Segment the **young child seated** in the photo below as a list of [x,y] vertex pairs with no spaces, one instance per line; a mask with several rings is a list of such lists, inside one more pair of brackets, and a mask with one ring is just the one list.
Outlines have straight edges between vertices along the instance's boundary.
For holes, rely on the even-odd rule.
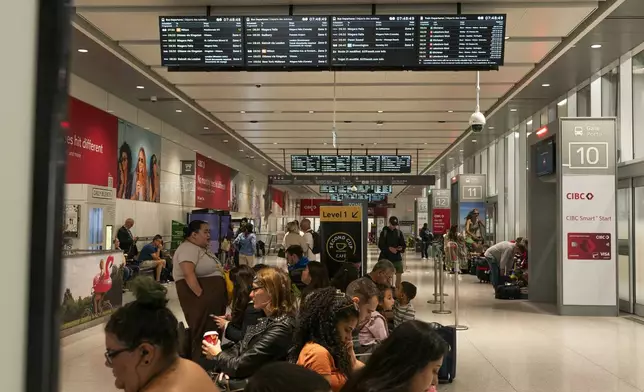
[[403,323],[415,319],[415,310],[411,302],[416,297],[417,291],[417,287],[409,282],[403,281],[397,291],[397,299],[393,307],[394,319],[394,328],[396,328]]
[[383,313],[391,310],[394,304],[393,293],[393,287],[386,285],[377,285],[379,292],[378,298],[379,302],[377,309],[378,310],[372,311],[366,322],[359,326],[360,330],[359,337],[359,341],[362,346],[370,346],[379,343],[388,337],[389,331],[387,320],[383,314]]

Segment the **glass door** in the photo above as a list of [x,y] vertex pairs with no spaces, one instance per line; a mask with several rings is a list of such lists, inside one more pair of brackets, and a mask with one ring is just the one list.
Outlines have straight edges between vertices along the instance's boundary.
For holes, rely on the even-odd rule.
[[620,181],[618,186],[617,197],[617,235],[618,257],[618,281],[619,303],[620,312],[634,313],[634,298],[633,293],[634,289],[633,280],[633,268],[631,247],[632,249],[631,238],[632,226],[633,200],[632,196],[633,190],[631,186],[631,179]]
[[633,229],[634,239],[633,243],[634,247],[632,254],[634,255],[634,281],[635,315],[644,316],[644,178],[634,179],[634,218]]

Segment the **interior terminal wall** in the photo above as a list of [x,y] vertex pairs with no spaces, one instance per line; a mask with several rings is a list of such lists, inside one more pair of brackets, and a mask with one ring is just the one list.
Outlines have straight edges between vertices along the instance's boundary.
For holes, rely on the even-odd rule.
[[[116,116],[144,128],[161,136],[161,188],[160,203],[156,203],[116,199],[116,225],[120,225],[126,218],[131,217],[136,220],[135,234],[147,236],[157,233],[170,234],[171,220],[185,221],[185,214],[194,208],[195,200],[195,184],[193,176],[180,176],[181,160],[195,160],[195,149],[243,174],[236,179],[239,204],[239,212],[234,215],[252,216],[252,203],[244,200],[249,197],[240,197],[239,193],[252,193],[254,188],[261,196],[265,193],[267,186],[267,177],[255,171],[221,152],[205,145],[191,136],[147,113],[77,76],[72,74],[70,81],[70,95],[104,111],[111,111]],[[282,217],[282,209],[273,207],[273,218]],[[264,212],[264,198],[260,197],[260,211]],[[289,201],[289,205],[295,204]]]
[[415,205],[415,201],[419,196],[408,195],[404,195],[390,200],[390,203],[395,203],[397,207],[388,209],[388,217],[395,216],[402,221],[414,221],[415,217],[414,211]]

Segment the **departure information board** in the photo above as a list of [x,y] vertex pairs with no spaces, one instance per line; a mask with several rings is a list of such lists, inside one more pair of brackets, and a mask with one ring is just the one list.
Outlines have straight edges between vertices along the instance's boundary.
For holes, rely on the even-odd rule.
[[378,155],[360,156],[338,155],[291,155],[291,173],[396,173],[400,174],[411,173],[412,159],[410,155]]
[[162,65],[170,67],[207,68],[241,68],[245,67],[243,48],[243,22],[241,17],[207,17],[160,17],[160,36]]
[[253,16],[245,18],[246,59],[248,67],[329,67],[328,46],[328,38],[329,34],[328,17],[324,16],[278,16],[274,17]]
[[505,15],[449,15],[447,16],[419,16],[418,59],[418,65],[430,67],[434,66],[442,68],[446,66],[463,67],[485,67],[503,65],[505,33]]
[[320,193],[337,193],[341,194],[346,193],[361,193],[384,194],[388,194],[392,193],[393,189],[391,185],[356,185],[352,186],[346,185],[321,185],[319,189],[320,189]]
[[378,194],[356,193],[349,193],[345,194],[334,194],[330,195],[330,201],[357,200],[365,200],[370,202],[374,202],[385,201],[387,198],[387,196],[383,194]]
[[400,16],[365,15],[361,16],[331,16],[331,65],[335,67],[353,67],[402,68],[415,65],[417,53],[416,48],[416,25],[417,21],[415,16]]

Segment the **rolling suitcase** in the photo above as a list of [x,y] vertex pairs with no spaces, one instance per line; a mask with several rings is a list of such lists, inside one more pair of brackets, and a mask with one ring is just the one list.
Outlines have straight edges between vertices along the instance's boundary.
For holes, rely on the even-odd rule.
[[452,383],[456,376],[456,368],[457,358],[456,354],[457,344],[457,330],[453,327],[449,327],[436,323],[431,323],[432,326],[437,333],[447,342],[450,347],[449,351],[445,356],[438,375],[440,383]]

